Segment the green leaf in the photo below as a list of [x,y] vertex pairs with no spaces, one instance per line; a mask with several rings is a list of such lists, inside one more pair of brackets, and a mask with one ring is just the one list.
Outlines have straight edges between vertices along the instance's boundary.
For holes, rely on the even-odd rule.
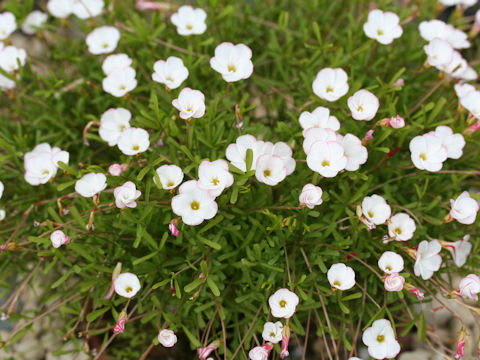
[[104,307],[106,308],[98,309],[89,313],[86,318],[88,322],[92,322],[105,313],[110,310],[110,307]]
[[217,297],[220,296],[220,291],[218,287],[211,277],[209,275],[206,279],[207,284],[211,290],[213,294]]

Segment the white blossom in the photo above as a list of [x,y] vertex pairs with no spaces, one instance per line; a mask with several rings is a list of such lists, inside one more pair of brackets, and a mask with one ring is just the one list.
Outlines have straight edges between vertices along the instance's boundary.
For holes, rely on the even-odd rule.
[[366,163],[368,156],[368,152],[366,147],[362,145],[362,142],[359,138],[352,134],[347,134],[344,136],[337,134],[337,140],[344,149],[344,154],[347,159],[347,162],[345,168],[348,171],[357,171],[362,164]]
[[158,336],[158,340],[161,345],[168,348],[172,347],[176,344],[177,340],[177,337],[173,331],[168,329],[163,329],[159,332]]
[[378,261],[378,266],[383,272],[387,274],[400,273],[404,268],[404,261],[402,257],[398,254],[394,252],[390,251],[385,251],[381,256]]
[[179,110],[180,114],[179,115],[182,119],[199,118],[203,117],[205,113],[205,96],[201,91],[188,88],[182,89],[177,98],[172,101],[172,105]]
[[60,161],[68,165],[69,160],[69,153],[57,147],[52,147],[46,143],[40,143],[30,152],[26,153],[24,159],[25,175],[25,179],[29,184],[34,186],[46,183],[56,175],[59,166],[58,163]]
[[174,56],[170,56],[165,60],[159,60],[155,62],[153,67],[154,71],[152,75],[152,79],[157,82],[164,84],[168,89],[175,89],[179,87],[187,78],[189,74],[188,69],[184,65],[183,61],[179,58]]
[[470,112],[475,118],[480,119],[480,91],[471,91],[464,96],[460,98],[460,104]]
[[46,21],[48,17],[48,15],[42,11],[36,10],[28,14],[23,23],[21,27],[22,31],[26,34],[28,35],[32,35],[36,33],[39,27],[40,29]]
[[263,155],[262,148],[264,144],[262,141],[258,141],[254,136],[246,134],[248,135],[242,135],[237,138],[235,143],[228,145],[226,152],[226,157],[231,163],[235,167],[244,172],[247,172],[246,163],[247,151],[250,149],[253,155],[251,168],[247,170],[255,170],[256,168],[257,160],[259,156]]
[[126,155],[135,155],[146,151],[150,144],[149,138],[149,134],[145,129],[131,127],[124,130],[118,140],[118,148]]
[[139,291],[141,287],[140,282],[138,278],[135,274],[126,272],[128,273],[123,273],[119,274],[117,278],[114,281],[114,288],[116,293],[121,296],[127,298],[132,298]]
[[380,225],[385,223],[390,217],[391,213],[391,209],[384,198],[376,194],[365,197],[362,202],[362,212],[365,217],[371,222],[376,225]]
[[463,135],[459,133],[453,133],[453,131],[450,127],[446,126],[439,126],[435,129],[434,133],[440,140],[444,148],[447,150],[447,158],[458,159],[463,155],[463,149],[465,145],[465,141]]
[[244,44],[238,44],[234,45],[233,43],[225,42],[217,46],[215,50],[215,56],[209,60],[211,68],[221,74],[223,79],[227,82],[235,82],[240,80],[249,78],[252,75],[254,67],[251,60],[252,56],[252,52],[250,48]]
[[305,131],[313,127],[316,128],[320,128],[329,129],[333,131],[338,131],[340,128],[340,124],[338,120],[334,115],[330,115],[330,109],[320,106],[311,112],[305,111],[300,114],[299,120],[300,124],[304,130],[305,135]]
[[343,69],[339,68],[324,68],[318,72],[315,79],[312,84],[313,92],[320,98],[324,100],[332,102],[337,100],[344,96],[348,92],[349,88],[348,81],[347,83],[348,77],[346,73]]
[[299,201],[300,205],[308,207],[309,209],[313,209],[316,205],[321,205],[323,201],[322,196],[323,192],[321,188],[312,184],[306,184],[302,189],[301,193],[299,197]]
[[126,129],[130,128],[130,124],[131,114],[129,110],[122,108],[112,108],[103,113],[100,120],[99,133],[100,137],[105,141],[111,146],[117,145],[118,141],[122,134]]
[[454,200],[452,199],[450,200],[451,208],[449,215],[454,219],[463,224],[473,224],[475,221],[477,213],[479,209],[479,204],[475,199],[471,198],[470,194],[466,191],[465,191]]
[[95,55],[102,54],[106,54],[111,52],[115,50],[120,39],[120,33],[117,28],[110,26],[102,26],[95,29],[87,35],[86,39],[86,43],[88,47],[89,52]]
[[75,191],[84,197],[92,197],[98,194],[105,189],[107,185],[106,182],[106,176],[101,173],[89,173],[85,175],[75,183]]
[[352,116],[355,120],[363,120],[368,121],[372,120],[375,116],[378,110],[379,106],[379,100],[374,94],[367,90],[361,89],[356,92],[353,96],[349,97],[348,102],[349,109],[351,110]]
[[136,75],[136,71],[130,67],[120,68],[116,69],[109,73],[107,77],[103,79],[102,84],[104,91],[116,97],[121,97],[125,95],[129,92],[136,88],[137,84]]
[[272,322],[265,322],[262,334],[263,339],[267,342],[270,342],[275,344],[281,341],[282,340],[282,336],[283,324],[278,321],[274,323]]
[[50,236],[50,239],[54,248],[58,248],[62,245],[67,244],[70,240],[70,238],[61,230],[56,230],[52,232]]
[[325,177],[335,177],[341,170],[345,169],[347,163],[347,159],[344,153],[344,147],[335,141],[330,141],[326,142],[322,141],[316,141],[311,147],[307,157],[307,164],[310,169]]
[[432,41],[435,39],[439,39],[447,41],[454,49],[461,49],[470,47],[470,43],[468,40],[468,35],[462,31],[454,28],[454,27],[440,20],[435,19],[428,21],[424,21],[419,24],[420,35],[427,41]]
[[208,191],[212,197],[217,197],[222,193],[224,189],[233,185],[234,179],[232,174],[228,170],[228,163],[224,160],[220,159],[212,162],[206,161],[202,161],[199,166],[198,171],[198,184],[199,188],[203,189]]
[[216,214],[218,210],[218,205],[206,190],[203,190],[198,187],[197,181],[191,180],[182,184],[179,189],[179,194],[173,197],[171,204],[173,212],[177,215],[182,217],[182,220],[185,224],[194,226],[201,224],[204,220],[213,218]]
[[402,290],[404,286],[405,282],[405,278],[397,273],[393,273],[386,276],[385,275],[384,282],[384,287],[386,291],[393,292],[397,292]]
[[341,290],[347,290],[352,288],[355,284],[355,273],[353,269],[349,267],[342,263],[336,263],[338,264],[333,264],[330,268],[327,273],[327,277],[329,282],[332,287]]
[[4,40],[6,39],[16,30],[17,26],[16,19],[13,13],[6,11],[7,12],[0,13],[0,40]]
[[104,0],[73,0],[73,4],[72,11],[74,15],[81,19],[86,19],[91,17],[95,17],[101,14],[104,6]]
[[425,240],[420,243],[417,250],[416,255],[416,261],[414,267],[414,272],[416,276],[421,276],[425,280],[430,279],[433,275],[434,272],[438,271],[440,267],[442,262],[442,258],[439,254],[441,250],[441,245],[438,240],[435,239],[429,242]]
[[[160,181],[162,188],[166,190],[171,190],[178,186],[183,180],[184,174],[181,168],[175,165],[163,165],[156,169],[156,172]],[[153,178],[154,183],[157,184],[155,175]]]
[[362,337],[362,341],[368,348],[368,352],[370,356],[376,359],[395,358],[400,351],[400,346],[398,342],[395,338],[395,335],[392,327],[390,321],[384,319],[380,319],[373,322],[371,327],[365,330]]
[[480,277],[475,274],[470,274],[460,280],[459,289],[459,295],[466,299],[470,299],[476,302],[478,301],[478,295],[480,292]]
[[7,46],[2,49],[0,45],[0,66],[6,73],[11,73],[19,69],[18,61],[22,67],[24,66],[26,61],[26,53],[24,49],[18,48],[14,46]]
[[471,252],[472,248],[472,244],[469,241],[471,235],[467,234],[461,240],[454,242],[447,243],[445,247],[451,254],[454,261],[457,267],[461,267],[466,264],[467,259]]
[[114,191],[115,203],[118,208],[122,209],[126,207],[133,208],[137,207],[136,199],[141,196],[141,191],[137,190],[135,185],[132,181],[127,181],[122,185],[115,188]]
[[257,161],[255,175],[257,180],[270,186],[274,186],[284,180],[287,174],[286,168],[284,163],[282,159],[278,156],[265,154],[260,156]]
[[283,288],[278,290],[270,296],[268,300],[271,312],[274,317],[287,319],[293,316],[296,310],[296,308],[299,302],[299,297],[293,292],[287,289]]
[[130,67],[132,63],[132,59],[126,54],[121,53],[123,54],[114,54],[107,56],[103,62],[102,67],[103,72],[108,76],[110,74],[114,71],[116,70],[128,68]]
[[313,127],[303,131],[304,139],[303,146],[304,152],[308,155],[314,143],[319,142],[319,141],[324,142],[331,142],[329,141],[337,142],[341,138],[333,130],[329,129],[319,128]]
[[172,14],[171,19],[172,23],[177,27],[177,33],[183,36],[203,34],[206,30],[207,27],[205,22],[207,15],[203,9],[199,8],[195,9],[188,5],[185,5],[180,7],[176,13]]
[[408,215],[404,213],[399,213],[392,216],[388,222],[388,226],[389,236],[393,238],[398,241],[405,241],[410,240],[413,236],[416,229],[415,221]]
[[424,50],[427,55],[427,61],[430,65],[435,67],[449,64],[452,61],[454,52],[453,48],[448,41],[437,38],[434,38],[429,44],[424,46]]
[[399,23],[399,17],[395,13],[389,12],[384,12],[380,10],[376,9],[371,11],[368,16],[368,20],[363,26],[364,31],[367,37],[371,38],[377,41],[382,44],[387,45],[392,43],[394,39],[401,37],[403,30]]
[[447,151],[441,140],[436,135],[429,133],[414,137],[410,142],[409,146],[411,153],[411,159],[414,165],[419,169],[434,172],[439,171],[442,167],[444,162],[447,158]]

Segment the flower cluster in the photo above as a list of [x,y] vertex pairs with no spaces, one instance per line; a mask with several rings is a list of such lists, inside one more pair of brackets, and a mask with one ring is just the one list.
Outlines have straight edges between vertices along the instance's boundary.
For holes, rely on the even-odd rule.
[[[14,79],[19,79],[18,71],[20,66],[24,66],[26,62],[26,54],[25,50],[11,45],[5,46],[3,42],[0,42],[0,68],[10,76],[8,77],[0,73],[0,89],[12,89],[15,87],[16,83]],[[9,12],[0,13],[0,40],[4,40],[8,38],[12,32],[16,30],[16,21],[14,15]]]
[[99,16],[102,12],[104,7],[104,0],[49,0],[47,3],[47,8],[51,15],[57,18],[64,19],[68,18],[72,14],[81,19],[87,19],[93,17]]
[[66,164],[69,162],[69,153],[57,147],[52,147],[47,143],[41,143],[34,148],[31,152],[26,153],[24,157],[25,179],[30,185],[36,186],[41,184],[45,184],[53,178],[55,177],[59,166],[58,162],[60,161]]
[[105,59],[102,66],[103,71],[106,76],[103,80],[102,84],[104,91],[116,97],[122,97],[137,87],[136,72],[131,66],[132,60],[127,54],[115,54],[107,57]]

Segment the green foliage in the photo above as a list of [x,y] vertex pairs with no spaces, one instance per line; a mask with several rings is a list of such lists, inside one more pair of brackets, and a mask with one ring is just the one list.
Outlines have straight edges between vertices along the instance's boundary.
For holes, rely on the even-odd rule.
[[[206,34],[189,37],[179,36],[166,13],[136,11],[133,0],[110,1],[103,16],[84,22],[71,17],[65,29],[59,20],[50,19],[43,40],[48,48],[39,58],[29,57],[14,91],[0,96],[0,177],[6,188],[0,204],[8,212],[0,231],[1,242],[13,242],[18,248],[0,254],[1,288],[9,288],[8,279],[26,277],[37,262],[45,280],[34,276],[32,281],[42,281],[42,300],[48,308],[70,299],[58,307],[66,322],[65,334],[79,320],[75,334],[87,329],[105,345],[127,300],[115,295],[111,301],[105,300],[116,263],[139,276],[143,288],[129,304],[137,320],[127,322],[125,333],[116,337],[106,352],[114,359],[138,359],[164,324],[182,335],[182,346],[192,349],[226,336],[227,349],[219,348],[220,357],[245,359],[244,352],[254,346],[253,334],[259,335],[270,316],[267,299],[278,287],[292,288],[301,298],[296,314],[291,321],[292,330],[301,338],[307,333],[307,317],[311,334],[341,342],[340,359],[357,345],[356,323],[365,328],[378,318],[389,318],[402,336],[416,326],[423,341],[427,337],[424,315],[414,315],[415,297],[408,293],[387,293],[375,272],[379,256],[386,250],[400,252],[406,261],[406,279],[431,294],[458,286],[448,279],[454,272],[463,275],[479,271],[479,227],[440,222],[449,210],[449,201],[465,190],[478,189],[479,134],[469,135],[462,159],[445,161],[442,172],[430,173],[413,168],[407,144],[414,137],[446,124],[461,133],[466,127],[467,113],[459,113],[452,82],[438,87],[428,98],[423,98],[439,81],[437,69],[422,67],[425,60],[416,20],[405,23],[403,36],[387,47],[365,37],[362,26],[368,14],[370,1],[289,0],[253,1],[203,0],[197,4],[208,12]],[[215,218],[195,227],[179,224],[180,237],[169,235],[168,224],[175,217],[170,206],[171,195],[152,183],[157,166],[173,163],[181,167],[189,180],[196,177],[201,160],[225,158],[225,148],[241,134],[251,134],[266,141],[287,141],[297,161],[296,171],[275,188],[257,182],[251,170],[245,174],[231,167],[236,183],[216,199],[220,209]],[[399,114],[406,117],[407,127],[398,130],[378,127],[368,147],[369,159],[357,172],[343,172],[333,179],[319,177],[306,166],[298,114],[321,105],[329,107],[341,124],[341,134],[352,133],[361,139],[377,120]],[[447,252],[443,251],[442,277],[435,275],[435,281],[423,281],[413,275],[413,261],[397,241],[384,245],[385,225],[369,232],[356,216],[355,208],[365,196],[375,193],[384,196],[395,212],[406,212],[416,219],[417,230],[409,246],[434,237],[453,242],[470,232],[474,247],[466,265],[458,270]],[[123,34],[116,52],[129,54],[137,71],[138,87],[125,97],[116,99],[102,90],[102,56],[89,55],[84,39],[91,28],[105,23],[118,27]],[[137,157],[129,157],[102,141],[95,128],[86,134],[90,145],[84,146],[82,135],[85,126],[111,107],[126,107],[133,114],[131,125],[149,130],[151,149]],[[74,182],[88,171],[106,172],[111,163],[128,163],[128,169],[119,177],[108,176],[108,190],[132,180],[142,192],[137,208],[119,211],[113,204],[112,190],[102,192],[93,232],[86,229],[93,202],[74,195]],[[190,74],[184,85],[204,92],[206,100],[206,115],[187,124],[171,104],[181,89],[169,91],[151,79],[154,61],[174,55],[182,58]],[[33,188],[24,181],[23,155],[42,141],[70,152],[69,166],[50,183]],[[216,45],[224,41],[247,44],[252,50],[255,69],[251,78],[227,85],[208,65]],[[324,67],[342,67],[349,75],[350,93],[335,103],[325,103],[313,94],[311,84],[317,72]],[[351,119],[346,98],[362,87],[376,93],[381,103],[376,119],[370,123]],[[331,264],[344,262],[355,270],[358,287],[333,294],[325,274]],[[323,188],[323,204],[312,210],[298,207],[298,197],[304,184],[312,182]],[[415,7],[385,0],[376,2],[379,9],[395,11],[403,21],[416,13]],[[21,19],[33,8],[33,1],[7,1],[4,6]],[[48,239],[54,229],[62,229],[73,241],[55,250]],[[420,1],[418,20],[433,19],[436,0]],[[478,46],[464,52],[468,59],[479,58]],[[68,214],[60,215],[57,203],[59,197]],[[391,87],[401,77],[405,80],[405,87]],[[399,151],[391,159],[388,154],[398,147]],[[8,341],[18,341],[23,331]],[[247,154],[248,170],[253,156]]]

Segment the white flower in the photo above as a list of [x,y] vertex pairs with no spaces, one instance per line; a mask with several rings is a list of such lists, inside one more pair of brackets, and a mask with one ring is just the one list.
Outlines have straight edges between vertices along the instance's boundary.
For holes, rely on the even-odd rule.
[[384,278],[384,287],[386,291],[393,292],[397,292],[402,290],[404,286],[405,282],[405,278],[397,273],[393,273],[388,275]]
[[115,70],[122,69],[124,69],[130,67],[132,63],[132,60],[128,55],[124,54],[114,54],[106,57],[104,61],[103,60],[102,69],[103,71],[107,76]]
[[460,98],[460,104],[470,112],[475,118],[480,119],[480,91],[471,91],[464,96]]
[[337,134],[333,130],[329,129],[319,128],[313,127],[309,129],[303,131],[304,139],[303,146],[304,152],[308,155],[310,152],[311,148],[315,143],[319,141],[326,142],[334,141],[334,142],[338,140]]
[[135,274],[130,273],[126,272],[128,273],[123,273],[119,274],[117,278],[115,279],[114,284],[115,292],[119,295],[126,298],[132,298],[139,291],[141,287],[140,282],[138,278]]
[[213,218],[216,214],[218,210],[218,205],[206,190],[203,190],[198,187],[197,181],[191,180],[182,184],[179,189],[179,194],[173,197],[171,204],[173,212],[177,215],[182,217],[183,222],[188,225],[193,225],[193,226],[201,224],[204,220]]
[[149,134],[146,130],[139,128],[130,127],[123,131],[118,141],[118,148],[126,155],[135,155],[143,152],[147,150],[150,144],[149,139]]
[[172,23],[177,27],[177,33],[183,36],[203,34],[206,30],[207,27],[205,22],[207,15],[203,9],[199,8],[195,8],[195,9],[187,5],[185,5],[180,7],[176,13],[172,14],[171,19]]
[[359,138],[352,134],[347,134],[344,136],[337,134],[337,140],[344,149],[344,154],[347,159],[347,163],[345,167],[346,171],[355,171],[359,169],[360,165],[366,163],[368,156],[368,152],[366,147],[362,145],[362,142]]
[[411,159],[414,165],[419,169],[433,172],[438,171],[442,168],[444,162],[447,158],[447,151],[442,142],[436,135],[428,133],[423,135],[414,137],[410,142],[409,146],[411,153]]
[[122,209],[126,207],[133,208],[137,207],[136,199],[141,196],[141,193],[138,189],[137,191],[134,182],[128,181],[122,185],[114,189],[115,204],[118,208]]
[[4,190],[4,185],[2,181],[0,181],[0,199],[2,198]]
[[378,110],[379,106],[379,101],[377,97],[373,94],[367,90],[361,89],[351,96],[348,100],[348,106],[352,113],[352,117],[357,120],[363,120],[368,121],[372,120],[375,116]]
[[122,172],[126,170],[126,166],[122,164],[115,163],[111,165],[110,165],[108,169],[108,173],[112,176],[120,176]]
[[362,337],[362,341],[368,348],[369,355],[376,359],[395,358],[400,351],[400,346],[395,337],[395,335],[392,327],[390,321],[384,319],[380,319],[373,322],[371,327],[365,330]]
[[104,91],[116,97],[121,97],[137,87],[137,80],[135,79],[136,73],[134,69],[130,67],[125,68],[121,68],[113,70],[105,79],[104,77],[102,84]]
[[173,331],[168,329],[163,329],[159,332],[158,336],[158,340],[161,345],[168,348],[172,347],[176,344],[177,340],[177,337]]
[[274,317],[287,319],[293,316],[296,310],[296,308],[299,302],[299,297],[293,292],[287,289],[283,288],[278,290],[270,296],[268,300],[271,312]]
[[[468,80],[465,75],[470,71],[469,67],[467,62],[458,51],[454,51],[452,56],[452,60],[448,63],[441,65],[436,66],[437,69],[444,72],[452,77],[461,79]],[[474,80],[476,77],[476,72],[474,75]]]
[[470,43],[468,40],[468,35],[462,31],[454,28],[454,27],[442,21],[434,19],[435,20],[425,21],[421,22],[419,26],[420,34],[425,40],[430,42],[436,38],[447,41],[455,49],[461,49],[470,47]]
[[84,197],[92,197],[98,194],[105,189],[107,185],[106,182],[106,176],[101,173],[88,173],[76,182],[75,187],[75,191]]
[[278,156],[265,154],[260,156],[257,161],[256,166],[256,170],[255,175],[257,180],[270,186],[274,186],[284,180],[287,174],[285,165],[282,159]]
[[6,11],[7,12],[0,13],[0,40],[4,40],[6,39],[16,30],[17,26],[16,19],[13,13]]
[[177,98],[172,101],[172,105],[180,111],[179,116],[183,119],[197,118],[201,118],[205,113],[205,96],[201,91],[192,89],[187,87],[187,88],[182,89]]
[[414,220],[408,215],[404,213],[399,213],[392,216],[389,221],[388,226],[389,236],[393,238],[398,241],[405,241],[409,240],[413,237],[416,227]]
[[463,148],[465,145],[465,141],[463,135],[459,133],[454,134],[452,129],[447,126],[438,126],[435,130],[434,134],[440,139],[447,152],[447,158],[458,159],[463,155]]
[[86,43],[88,47],[89,52],[95,55],[102,54],[106,54],[111,52],[115,50],[120,39],[120,33],[118,29],[114,27],[110,26],[103,26],[95,29],[87,35],[86,39]]
[[31,35],[35,34],[37,32],[38,28],[41,28],[46,21],[48,17],[49,16],[45,13],[41,11],[35,10],[28,14],[23,23],[21,27],[22,31],[26,34]]
[[19,61],[21,66],[24,66],[26,61],[26,53],[24,49],[20,49],[13,46],[7,46],[2,49],[0,47],[0,67],[8,73],[14,72],[19,69],[18,63]]
[[267,342],[271,342],[275,344],[281,341],[282,340],[282,336],[283,324],[278,321],[274,323],[272,322],[265,322],[262,334],[263,339]]
[[249,351],[249,359],[252,360],[267,360],[268,358],[268,352],[264,347],[260,346],[256,346]]
[[164,60],[159,60],[155,62],[153,67],[154,71],[152,75],[152,79],[157,82],[164,84],[169,89],[175,89],[179,87],[187,78],[189,74],[188,69],[184,65],[183,61],[179,58],[174,56],[169,56],[166,61]]
[[58,248],[62,245],[67,244],[70,240],[70,239],[63,231],[59,230],[56,230],[52,232],[50,236],[50,239],[54,248]]
[[73,0],[73,4],[72,11],[78,18],[82,19],[86,19],[91,17],[95,17],[101,14],[104,6],[104,0]]
[[469,192],[465,191],[454,200],[452,199],[450,200],[451,208],[449,214],[452,218],[463,224],[473,224],[475,221],[477,213],[479,209],[479,204],[475,199],[471,198]]
[[382,255],[378,261],[378,266],[384,273],[389,274],[397,273],[401,272],[404,268],[404,261],[402,257],[398,254],[390,251],[385,251]]
[[[163,189],[168,190],[173,189],[179,185],[183,180],[184,174],[181,168],[175,165],[163,165],[156,169],[156,172],[160,180],[161,185]],[[157,184],[155,175],[153,178],[154,183]]]
[[235,143],[227,146],[226,153],[226,157],[231,163],[234,166],[243,172],[247,172],[246,166],[246,162],[247,150],[250,149],[252,150],[253,158],[252,164],[250,170],[255,170],[256,168],[257,160],[259,156],[263,155],[262,150],[264,143],[261,141],[257,141],[256,138],[251,135],[242,135],[237,138]]
[[431,278],[434,272],[439,270],[442,262],[442,258],[439,254],[441,250],[441,245],[438,240],[435,239],[429,242],[425,240],[420,243],[417,250],[416,257],[416,262],[414,266],[414,272],[417,277],[421,275],[424,280]]
[[306,184],[302,189],[302,191],[299,197],[299,201],[300,205],[308,207],[308,208],[313,210],[314,206],[322,204],[323,200],[322,201],[322,196],[323,192],[321,188],[312,184]]
[[452,60],[454,51],[450,43],[445,40],[440,39],[435,37],[429,44],[424,46],[424,50],[427,55],[427,62],[432,66],[440,66],[449,64]]
[[215,56],[209,60],[211,68],[221,74],[223,79],[228,82],[235,82],[240,80],[249,78],[252,75],[254,67],[251,60],[252,56],[252,52],[250,48],[244,44],[233,44],[228,42],[224,42],[217,46],[215,50]]
[[270,142],[260,142],[261,146],[261,153],[264,155],[270,155],[280,157],[284,164],[286,169],[286,176],[290,175],[295,170],[296,164],[295,160],[292,157],[292,149],[284,142],[278,142],[274,144]]
[[304,134],[305,136],[305,131],[313,127],[316,128],[320,128],[329,129],[333,131],[338,131],[340,128],[340,124],[338,120],[335,116],[330,116],[330,109],[320,106],[310,113],[310,112],[305,111],[300,114],[299,120],[300,124],[304,130]]
[[462,5],[466,7],[469,7],[474,5],[478,0],[439,0],[439,2],[446,6]]
[[24,158],[25,174],[25,180],[30,184],[34,186],[47,183],[52,178],[56,175],[58,168],[58,161],[68,164],[69,158],[68,152],[62,150],[57,147],[52,148],[48,143],[41,143],[34,148],[31,152],[26,153]]
[[324,100],[332,102],[337,100],[344,96],[348,92],[349,86],[347,81],[348,77],[346,73],[343,69],[339,68],[324,68],[318,72],[315,79],[312,84],[313,92],[320,98]]
[[455,242],[449,243],[446,247],[449,252],[450,252],[457,267],[461,267],[466,264],[467,259],[470,254],[472,249],[472,245],[469,241],[470,235],[466,234],[461,240]]
[[117,145],[119,139],[122,134],[126,129],[130,128],[129,122],[131,118],[131,114],[129,110],[122,108],[118,108],[114,109],[112,108],[103,113],[100,120],[99,133],[100,137],[105,141],[111,146]]
[[380,43],[386,45],[391,44],[394,39],[400,38],[403,32],[402,28],[399,24],[399,17],[395,13],[389,12],[384,12],[380,10],[376,9],[371,11],[368,16],[368,20],[363,26],[364,31],[367,37],[376,40]]
[[5,218],[6,217],[6,213],[4,209],[0,209],[0,221],[3,221]]
[[224,159],[220,159],[212,162],[206,161],[202,161],[199,166],[198,171],[198,185],[200,189],[207,190],[212,197],[217,197],[222,193],[224,189],[233,185],[234,179],[232,174],[228,170],[228,164]]
[[454,85],[454,89],[458,98],[460,99],[464,97],[471,92],[476,91],[476,89],[473,85],[466,83],[458,83]]
[[374,193],[373,195],[365,197],[362,202],[362,211],[364,216],[371,222],[376,225],[380,225],[385,223],[391,214],[391,208],[387,203],[384,198]]
[[2,74],[0,74],[0,89],[5,89],[9,90],[15,88],[16,84],[15,81],[14,81],[7,77]]
[[307,164],[310,169],[325,177],[335,177],[339,171],[344,170],[348,160],[344,154],[344,147],[335,141],[316,141],[311,147],[307,157]]
[[74,4],[74,0],[49,0],[47,4],[47,9],[54,17],[63,19],[66,18],[72,13]]
[[478,293],[480,293],[480,277],[475,274],[469,274],[460,281],[459,288],[459,295],[466,299],[471,299],[476,302],[478,301]]
[[336,263],[338,264],[333,264],[330,268],[327,273],[327,277],[329,282],[332,287],[341,290],[347,290],[351,288],[355,285],[355,273],[353,269],[349,267],[342,263]]

